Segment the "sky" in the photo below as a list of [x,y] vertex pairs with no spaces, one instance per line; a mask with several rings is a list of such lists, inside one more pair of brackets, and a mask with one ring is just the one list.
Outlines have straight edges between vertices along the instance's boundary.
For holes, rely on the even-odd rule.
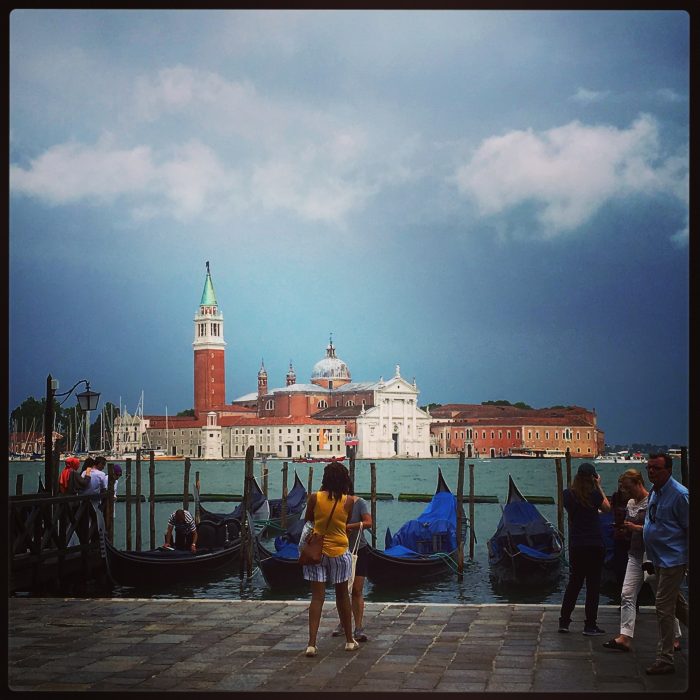
[[258,369],[264,361],[271,388],[282,386],[291,361],[299,382],[309,382],[313,365],[324,357],[329,335],[355,381],[375,381],[399,373],[418,384],[420,404],[505,400],[537,406],[578,405],[595,410],[607,443],[687,444],[689,429],[689,15],[680,11],[635,11],[25,10],[10,13],[9,159],[9,412],[29,396],[43,397],[49,372],[63,391],[82,378],[106,400],[135,411],[142,393],[145,414],[172,414],[193,407],[193,328],[208,263],[225,328],[227,401],[256,390]]

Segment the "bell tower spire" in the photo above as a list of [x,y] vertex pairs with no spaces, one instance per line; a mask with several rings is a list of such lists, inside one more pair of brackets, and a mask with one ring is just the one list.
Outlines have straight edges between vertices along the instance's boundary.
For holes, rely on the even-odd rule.
[[222,408],[225,403],[225,345],[223,330],[223,316],[219,309],[210,272],[209,261],[207,261],[205,282],[198,310],[194,318],[194,409],[196,415]]

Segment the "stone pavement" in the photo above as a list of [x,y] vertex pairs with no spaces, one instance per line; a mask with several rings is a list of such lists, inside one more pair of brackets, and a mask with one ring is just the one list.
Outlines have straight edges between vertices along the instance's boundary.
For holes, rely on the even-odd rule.
[[610,652],[601,646],[619,627],[619,612],[616,606],[601,606],[598,623],[609,633],[602,637],[582,636],[583,609],[577,606],[569,635],[557,633],[558,606],[495,604],[457,605],[366,603],[365,628],[370,638],[357,652],[344,652],[344,639],[330,637],[338,621],[333,600],[325,602],[318,642],[319,656],[306,659],[308,601],[285,601],[10,598],[8,602],[8,681],[12,691],[273,691],[444,692],[514,691],[639,692],[676,692],[688,689],[688,633],[684,628],[684,650],[677,655],[675,675],[650,678],[643,670],[655,660],[656,626],[654,608],[642,607],[638,617],[634,653]]

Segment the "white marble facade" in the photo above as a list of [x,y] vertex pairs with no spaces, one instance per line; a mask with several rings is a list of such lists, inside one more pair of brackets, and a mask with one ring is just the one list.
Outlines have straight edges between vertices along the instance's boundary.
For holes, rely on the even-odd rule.
[[358,459],[407,458],[430,458],[430,415],[418,407],[418,391],[415,382],[411,383],[400,377],[400,368],[397,364],[395,376],[385,382],[382,378],[375,386],[375,405],[361,412],[357,419]]

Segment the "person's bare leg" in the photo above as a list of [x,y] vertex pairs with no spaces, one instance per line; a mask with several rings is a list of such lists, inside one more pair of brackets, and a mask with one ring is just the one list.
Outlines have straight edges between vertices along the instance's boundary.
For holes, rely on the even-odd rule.
[[347,581],[341,583],[335,584],[336,605],[340,620],[348,643],[353,642],[352,629],[352,613]]
[[364,600],[363,595],[363,591],[365,576],[356,576],[353,582],[352,593],[352,610],[355,630],[363,628]]
[[325,582],[311,581],[311,587],[312,597],[309,609],[309,641],[307,645],[317,647],[316,640],[321,618],[323,604],[325,599]]

